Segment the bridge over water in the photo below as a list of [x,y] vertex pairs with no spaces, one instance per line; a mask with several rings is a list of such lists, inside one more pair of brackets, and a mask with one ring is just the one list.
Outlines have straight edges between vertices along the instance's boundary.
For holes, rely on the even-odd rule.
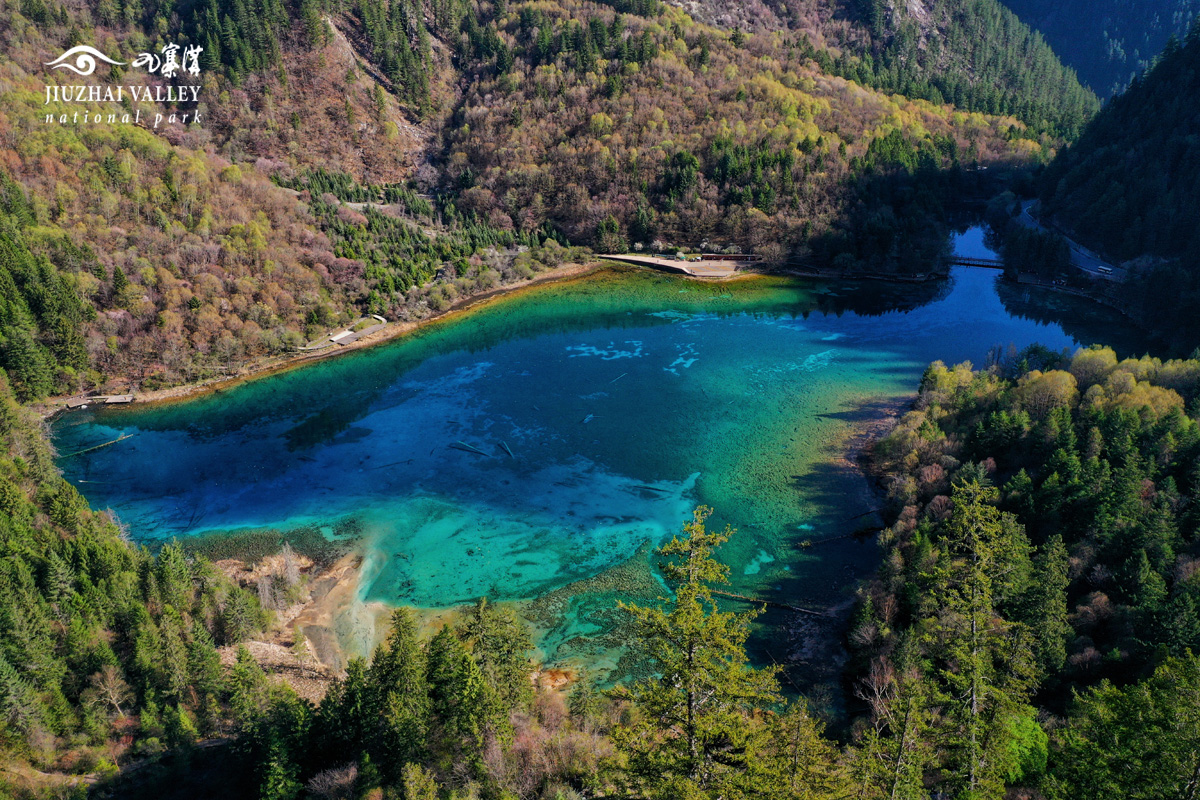
[[986,268],[1003,270],[1004,266],[1003,262],[999,260],[957,256],[952,256],[947,263],[951,266],[965,266]]

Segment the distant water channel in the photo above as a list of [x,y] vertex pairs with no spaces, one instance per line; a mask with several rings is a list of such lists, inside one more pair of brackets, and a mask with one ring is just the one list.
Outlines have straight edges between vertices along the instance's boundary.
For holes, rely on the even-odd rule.
[[[962,267],[948,281],[917,285],[872,283],[846,285],[772,277],[709,285],[645,271],[606,271],[576,281],[537,287],[427,327],[404,339],[175,404],[73,412],[54,423],[55,444],[62,455],[129,435],[111,446],[61,458],[60,467],[96,508],[110,508],[146,544],[257,528],[355,540],[366,552],[362,599],[436,609],[482,597],[522,601],[547,660],[574,661],[625,674],[614,599],[662,594],[651,552],[701,503],[717,509],[713,522],[741,530],[720,555],[730,565],[734,592],[787,603],[828,604],[844,600],[853,581],[875,568],[875,544],[846,539],[802,549],[797,543],[841,536],[862,526],[872,505],[864,478],[836,461],[852,425],[914,391],[925,366],[932,360],[984,362],[990,347],[1039,343],[1059,350],[1098,340],[1137,353],[1138,338],[1115,313],[1081,300],[997,284],[997,271]],[[957,240],[963,255],[989,255],[977,229]],[[780,659],[791,643],[765,639],[756,646]]]

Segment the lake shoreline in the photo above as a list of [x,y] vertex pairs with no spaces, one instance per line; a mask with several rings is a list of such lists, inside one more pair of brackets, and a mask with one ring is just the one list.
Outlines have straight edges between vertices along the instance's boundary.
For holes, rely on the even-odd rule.
[[[875,281],[913,284],[945,279],[948,275],[937,273],[914,277],[877,273],[866,273],[858,275],[830,274],[785,268],[755,268],[743,270],[727,276],[702,276],[684,275],[646,266],[638,266],[606,259],[601,256],[592,261],[565,264],[516,283],[507,284],[459,299],[447,308],[420,320],[389,322],[385,328],[350,343],[312,353],[292,352],[239,367],[236,373],[149,391],[137,391],[127,385],[121,392],[132,399],[121,404],[149,404],[174,402],[223,391],[239,384],[347,353],[387,343],[420,330],[430,324],[444,321],[496,299],[518,295],[523,291],[546,284],[581,279],[595,272],[612,269],[642,270],[674,275],[696,283],[725,283],[762,277],[783,275],[804,280],[845,281]],[[84,395],[54,396],[30,405],[45,420],[70,409],[68,401],[81,399]],[[101,398],[115,395],[96,392],[87,396]]]
[[[448,321],[460,314],[497,299],[517,296],[523,291],[548,284],[582,279],[595,272],[614,269],[663,271],[606,260],[602,257],[588,262],[565,264],[516,283],[507,284],[459,299],[447,308],[420,320],[389,322],[385,328],[350,343],[312,353],[293,353],[267,358],[257,363],[240,367],[237,373],[150,391],[138,392],[126,387],[130,400],[121,403],[142,405],[180,401],[212,393],[219,393],[242,383],[288,371],[294,368],[347,353],[387,343],[420,330],[433,323]],[[773,270],[748,270],[728,276],[718,277],[676,275],[698,283],[723,283],[774,274],[791,274]],[[67,402],[81,395],[50,397],[30,406],[46,420],[68,409]],[[795,273],[795,277],[818,277]],[[106,396],[96,392],[97,397]]]
[[[423,329],[430,324],[447,321],[462,313],[497,299],[516,296],[526,290],[547,284],[582,279],[594,273],[611,269],[638,270],[674,275],[699,284],[734,282],[758,277],[783,276],[803,280],[919,284],[949,279],[949,273],[933,272],[918,276],[872,273],[849,274],[782,268],[759,267],[742,270],[726,276],[704,276],[684,275],[648,266],[636,266],[599,257],[593,261],[565,264],[521,281],[500,286],[461,298],[445,309],[419,320],[389,322],[383,329],[346,344],[313,352],[292,352],[240,367],[236,373],[139,393],[127,385],[123,390],[127,399],[120,400],[121,404],[150,404],[175,402],[224,391],[242,383],[277,374],[311,363],[387,343]],[[67,402],[80,400],[84,395],[50,397],[29,406],[45,420],[72,408]],[[1092,295],[1072,292],[1119,311],[1120,309]],[[86,396],[101,399],[108,396],[97,392]]]
[[[150,391],[133,393],[132,404],[148,404],[174,402],[225,390],[239,384],[354,351],[386,343],[419,330],[432,323],[442,321],[499,297],[513,295],[542,284],[576,279],[609,267],[600,261],[562,265],[519,282],[505,285],[459,299],[447,308],[420,320],[389,322],[385,328],[348,344],[311,353],[292,353],[268,358],[260,362],[240,367],[237,373]],[[66,402],[73,397],[57,396],[30,405],[45,419],[67,409]]]
[[[215,514],[205,528],[244,532],[223,543],[237,546],[267,520],[277,520],[260,553],[269,557],[289,538],[295,552],[309,555],[292,523],[299,520],[325,537],[311,554],[324,566],[350,554],[322,583],[322,602],[291,619],[310,655],[337,672],[350,657],[369,655],[394,607],[416,602],[421,615],[454,614],[476,596],[531,605],[545,664],[567,668],[579,662],[626,674],[614,605],[633,586],[647,589],[648,603],[660,592],[640,562],[621,572],[587,547],[614,542],[613,557],[678,526],[696,502],[711,505],[745,533],[728,555],[737,593],[779,603],[756,641],[768,657],[799,665],[792,678],[838,692],[831,669],[846,656],[837,649],[857,584],[875,574],[882,494],[869,464],[873,443],[904,415],[929,360],[977,358],[988,341],[1047,341],[1042,322],[1013,313],[996,294],[991,274],[968,269],[952,277],[951,291],[863,286],[843,290],[839,281],[745,272],[731,282],[689,281],[638,268],[600,265],[571,265],[542,277],[544,288],[502,287],[490,296],[519,297],[511,303],[471,297],[402,344],[281,378],[281,394],[258,384],[203,400],[204,412],[215,417],[210,430],[184,406],[145,406],[112,416],[118,427],[136,425],[140,412],[155,417],[144,442],[103,450],[87,468],[69,461],[84,483],[119,484],[140,457],[168,444],[171,461],[150,499],[131,498],[130,514],[195,526],[189,508]],[[241,483],[208,448],[257,440],[249,423],[263,415],[280,424],[259,456],[248,450]],[[624,448],[611,432],[644,413],[649,442],[684,442],[678,458],[656,455],[671,448]],[[63,421],[63,452],[90,446],[90,414]],[[583,530],[577,555],[596,560],[585,569],[562,572],[562,535]],[[656,480],[691,475],[709,474],[701,494],[671,493]],[[405,493],[437,484],[470,502],[407,501]],[[354,404],[325,394],[331,378],[356,385],[373,380]],[[297,637],[264,643],[263,657],[300,670],[285,653]],[[688,422],[663,429],[653,408],[666,401]],[[971,336],[957,346],[935,321],[947,317]],[[253,554],[234,546],[214,548],[216,555],[253,562]],[[578,508],[602,521],[586,529],[566,516]],[[399,402],[374,402],[405,374]],[[122,490],[99,486],[90,490],[101,501],[122,500]],[[793,607],[821,607],[829,616],[810,617],[782,613]],[[255,496],[242,491],[265,475],[277,481]],[[608,489],[614,495],[597,513],[588,502]],[[211,489],[193,489],[194,476],[217,476]],[[636,370],[613,359],[639,357],[653,356]],[[610,466],[612,482],[577,453]],[[114,480],[94,481],[86,470],[111,470]],[[299,505],[270,499],[294,488]],[[367,406],[380,413],[369,423],[358,422]],[[1055,327],[1049,345],[1073,337]],[[559,593],[562,575],[578,585]],[[193,452],[170,437],[197,441]],[[428,359],[431,371],[407,375]],[[376,478],[354,473],[388,468]],[[619,511],[620,529],[605,521]],[[549,589],[557,602],[539,602]],[[548,410],[527,405],[531,395]]]

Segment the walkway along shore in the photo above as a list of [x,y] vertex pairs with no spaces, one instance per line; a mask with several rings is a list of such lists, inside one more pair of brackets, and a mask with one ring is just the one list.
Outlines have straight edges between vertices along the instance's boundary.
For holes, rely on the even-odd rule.
[[[599,255],[589,262],[565,264],[538,274],[529,279],[504,285],[460,299],[445,310],[420,320],[395,322],[374,326],[346,343],[336,346],[269,357],[252,364],[243,365],[235,373],[163,389],[121,395],[123,403],[154,403],[175,401],[226,389],[245,381],[274,374],[321,359],[333,357],[343,353],[384,343],[413,332],[426,325],[444,320],[499,297],[514,294],[541,284],[581,278],[591,273],[616,266],[629,268],[630,264]],[[33,406],[45,419],[68,409],[103,402],[100,398],[72,395],[48,398]],[[688,279],[700,282],[724,282],[771,271],[755,267],[738,271],[730,270],[710,275],[687,275]]]
[[[717,269],[705,274],[686,273],[675,264],[666,269],[642,259],[598,257],[594,261],[566,264],[536,275],[529,279],[501,286],[460,299],[446,309],[420,320],[395,322],[373,326],[342,345],[313,350],[292,352],[240,366],[235,373],[162,389],[117,395],[76,395],[52,397],[30,406],[44,418],[50,418],[64,411],[88,405],[172,402],[226,389],[246,381],[268,376],[316,361],[359,349],[385,343],[418,330],[424,326],[445,320],[502,296],[514,294],[541,284],[576,279],[607,268],[635,266],[685,276],[688,280],[705,283],[718,283],[758,275],[771,274],[823,280],[878,280],[887,282],[918,283],[949,278],[949,273],[934,272],[913,276],[878,273],[846,273],[785,265],[772,268],[760,264],[742,265],[740,269]],[[1125,313],[1124,309],[1093,294],[1075,290],[1066,292],[1087,298]],[[1064,287],[1042,285],[1046,288],[1063,291]]]
[[[295,351],[242,366],[234,373],[158,390],[122,395],[131,399],[122,401],[140,404],[177,401],[212,392],[221,391],[246,381],[268,376],[309,363],[366,347],[384,343],[413,332],[428,324],[443,320],[503,295],[513,294],[540,284],[578,278],[605,267],[600,261],[565,264],[534,276],[529,279],[505,285],[460,299],[443,311],[437,312],[421,320],[392,322],[384,326],[377,326],[371,332],[343,345],[312,351]],[[48,398],[31,406],[45,419],[68,409],[83,406],[81,394]],[[98,402],[99,398],[91,398],[92,403]]]

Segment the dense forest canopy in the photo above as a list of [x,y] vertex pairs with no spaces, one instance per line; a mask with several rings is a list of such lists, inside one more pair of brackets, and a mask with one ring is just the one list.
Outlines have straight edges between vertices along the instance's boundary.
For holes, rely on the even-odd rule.
[[83,499],[58,473],[37,417],[16,403],[8,383],[0,377],[0,437],[4,442],[0,466],[0,537],[5,555],[0,570],[0,736],[7,758],[21,758],[53,768],[60,757],[82,758],[77,767],[105,774],[115,769],[102,745],[137,731],[135,752],[148,756],[224,730],[226,712],[221,701],[225,679],[215,647],[242,641],[268,623],[257,595],[237,586],[204,559],[169,544],[155,556],[129,545],[109,514],[90,511]]
[[1025,23],[1042,33],[1064,63],[1078,72],[1080,80],[1102,97],[1106,98],[1120,92],[1152,63],[1172,35],[1182,38],[1200,9],[1198,0],[1017,0],[1000,0]]
[[1133,315],[1161,337],[1186,352],[1196,345],[1198,331],[1194,311],[1200,295],[1200,231],[1195,224],[1200,214],[1200,25],[1196,22],[1183,42],[1171,41],[1153,69],[1108,104],[1076,142],[1061,152],[1037,182],[1043,213],[1081,241],[1117,262],[1130,261],[1126,292]]
[[877,0],[755,0],[745,3],[722,0],[674,0],[674,4],[707,21],[732,31],[790,31],[806,42],[826,70],[887,91],[952,104],[962,109],[1014,115],[1033,128],[1074,136],[1100,105],[1093,92],[1080,85],[1072,69],[1065,67],[1049,43],[997,0],[936,0],[917,4]]
[[[1178,796],[1197,768],[1196,727],[1175,723],[1193,712],[1190,698],[1165,699],[1164,693],[1194,685],[1200,626],[1192,564],[1199,555],[1197,501],[1200,497],[1200,429],[1195,418],[1200,391],[1200,361],[1119,360],[1110,349],[1092,348],[1069,357],[1036,347],[1002,356],[986,371],[935,364],[926,372],[916,406],[873,451],[897,518],[882,536],[886,556],[878,578],[865,590],[849,641],[857,654],[862,701],[891,739],[880,746],[907,770],[896,779],[920,781],[938,749],[949,785],[993,795],[1000,783],[1021,775],[1049,797]],[[929,736],[937,726],[948,726],[958,741]]]

